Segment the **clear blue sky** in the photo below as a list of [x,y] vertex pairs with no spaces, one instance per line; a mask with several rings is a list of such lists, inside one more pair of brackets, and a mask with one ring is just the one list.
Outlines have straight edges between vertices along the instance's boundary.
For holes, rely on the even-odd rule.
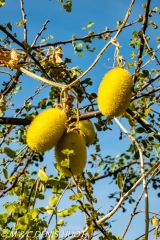
[[[37,43],[38,45],[42,37],[46,38],[50,35],[54,35],[54,39],[49,42],[61,41],[71,39],[73,34],[77,37],[85,36],[89,31],[80,29],[85,26],[90,22],[96,23],[90,28],[96,33],[103,32],[107,26],[110,29],[115,29],[118,21],[123,19],[131,1],[121,0],[108,1],[106,0],[73,0],[73,9],[72,13],[68,13],[61,9],[61,3],[55,0],[25,0],[25,9],[27,16],[28,40],[30,45],[46,20],[50,20],[50,22]],[[97,133],[100,139],[102,156],[110,155],[114,156],[125,151],[128,147],[130,143],[126,138],[119,142],[119,127],[114,123],[112,131]],[[19,0],[6,0],[6,5],[0,9],[0,24],[12,23],[13,31],[17,33],[17,40],[23,41],[23,27],[17,27],[16,23],[22,20]],[[71,44],[62,45],[64,57],[71,58],[73,63],[68,66],[78,66],[85,71],[89,67],[105,44],[102,40],[95,40],[92,46],[96,47],[96,51],[92,53],[86,51],[83,58],[78,57],[74,52]],[[114,57],[114,47],[110,46],[107,50],[96,66],[87,76],[93,79],[93,85],[89,88],[89,92],[97,92],[98,87],[101,80],[104,75],[108,70],[104,65],[112,66]],[[113,192],[118,190],[116,185],[109,184],[109,180],[106,179],[98,181],[95,185],[95,195],[98,199],[97,208],[101,207],[101,211],[107,213],[115,204],[114,200],[111,200],[107,197],[109,192]],[[36,90],[37,86],[41,86],[39,82],[25,76],[20,78],[22,82],[22,90],[13,99],[15,106],[10,108],[6,114],[6,116],[10,117],[14,115],[14,109],[22,106],[24,100]],[[112,223],[112,227],[111,231],[116,235],[120,235],[123,233],[134,205],[126,205],[127,209],[127,213],[123,214],[121,209],[110,220],[117,220]],[[129,40],[132,36],[132,32],[139,26],[139,23],[129,28],[125,29],[118,39],[122,47],[121,52],[126,61],[129,61],[132,49],[129,46]],[[144,213],[135,217],[125,239],[128,240],[133,240],[140,235],[144,233]],[[67,223],[66,230],[81,230],[84,225],[84,216],[79,212],[70,218],[66,219]],[[53,149],[45,154],[44,162],[40,166],[47,164],[47,174],[57,174],[53,166],[54,158]],[[139,15],[143,13],[143,9],[141,6],[144,0],[137,0],[134,6],[129,22],[137,20]],[[159,200],[155,191],[150,190],[151,194],[150,199],[150,211],[159,212]],[[48,97],[49,87],[47,87],[33,100],[35,105],[41,98]],[[151,27],[147,34],[151,36],[150,45],[154,48],[156,33]],[[52,194],[50,190],[46,191],[46,200],[38,202],[39,206],[44,206],[48,205],[48,200]],[[59,206],[60,209],[71,205],[66,194]],[[137,199],[143,189],[141,185],[133,195]],[[160,7],[160,2],[156,0],[152,0],[152,7]],[[94,146],[88,149],[88,160],[90,160],[90,154],[95,152]],[[10,201],[10,197],[6,196],[0,200],[0,203]],[[138,209],[144,209],[144,199],[142,199]],[[129,126],[127,122],[122,120],[128,130]],[[158,21],[158,17],[155,16],[151,21]],[[4,36],[0,31],[0,38]],[[151,63],[150,67],[155,67]],[[154,237],[150,234],[150,239]]]

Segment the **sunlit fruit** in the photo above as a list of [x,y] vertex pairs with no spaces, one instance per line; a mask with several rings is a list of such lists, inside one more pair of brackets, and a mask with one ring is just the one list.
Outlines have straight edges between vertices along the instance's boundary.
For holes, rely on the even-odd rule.
[[93,144],[93,143],[95,139],[96,133],[95,135],[94,127],[91,121],[89,120],[81,120],[83,121],[79,121],[80,134],[83,136],[86,142],[87,147],[88,146],[92,144]]
[[[87,157],[86,150],[86,144],[83,136],[78,133],[79,132],[73,131],[72,132],[66,133],[64,134],[58,143],[55,147],[55,158],[57,163],[57,167],[59,171],[60,171],[65,175],[67,176],[78,175],[82,173],[85,167],[86,163],[86,155]],[[61,165],[64,160],[67,160],[65,159],[69,159],[69,164],[67,167]],[[63,150],[70,150],[68,151],[73,150],[73,153],[68,155],[68,157],[66,153],[65,155]]]
[[45,110],[35,117],[28,129],[27,134],[27,143],[29,147],[33,150],[37,152],[44,152],[51,149],[53,147],[57,144],[63,134],[65,130],[65,123],[67,119],[66,114],[61,110],[57,108],[53,108]]
[[132,92],[133,82],[131,74],[126,70],[122,68],[118,67],[109,71],[104,77],[101,83],[100,84],[98,91],[98,106],[102,114],[111,118],[119,116],[125,112],[125,111],[128,107],[130,103]]

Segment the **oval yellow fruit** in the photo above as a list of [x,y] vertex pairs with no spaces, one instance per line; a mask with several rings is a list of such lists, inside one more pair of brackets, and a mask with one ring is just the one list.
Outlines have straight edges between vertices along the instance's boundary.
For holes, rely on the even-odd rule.
[[104,77],[101,83],[100,84],[98,91],[98,106],[102,114],[111,118],[119,116],[125,112],[125,111],[128,107],[130,103],[132,92],[133,82],[131,74],[126,70],[122,68],[118,67],[109,71]]
[[96,133],[95,135],[94,127],[91,121],[89,120],[83,120],[79,121],[80,134],[83,136],[86,142],[87,147],[88,146],[92,144],[93,144],[93,143],[95,139]]
[[[86,150],[86,144],[84,139],[78,132],[74,131],[67,133],[64,134],[58,143],[55,147],[55,158],[57,163],[57,167],[59,171],[60,171],[64,174],[69,177],[73,175],[80,175],[83,171],[85,167],[86,163],[86,155],[87,157]],[[67,158],[67,156],[61,152],[63,151],[61,150],[67,150],[65,149],[72,150],[75,152],[73,154],[69,155],[69,168],[67,167],[61,166],[61,162]],[[71,173],[72,171],[72,175]]]
[[65,123],[67,119],[66,115],[64,112],[57,108],[50,108],[52,109],[47,109],[42,112],[38,115],[35,118],[31,123],[31,124],[28,129],[27,134],[27,143],[29,147],[33,150],[37,152],[44,152],[51,149],[53,147],[57,144],[63,134],[65,130]]

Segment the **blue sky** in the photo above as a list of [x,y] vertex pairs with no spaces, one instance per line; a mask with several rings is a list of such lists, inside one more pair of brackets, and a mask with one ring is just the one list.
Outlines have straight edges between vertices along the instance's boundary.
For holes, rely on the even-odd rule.
[[[54,36],[53,42],[71,39],[73,34],[77,37],[85,36],[89,31],[80,29],[85,26],[90,22],[96,23],[90,28],[96,33],[103,32],[107,26],[110,29],[115,29],[118,21],[123,19],[131,1],[121,0],[108,1],[106,0],[73,0],[73,9],[72,13],[68,13],[61,9],[61,4],[55,0],[27,0],[25,3],[25,9],[27,16],[28,38],[29,44],[31,44],[44,23],[49,18],[50,22],[37,43],[38,45],[42,37],[46,38],[50,35]],[[125,151],[131,143],[126,138],[119,142],[119,127],[114,123],[112,131],[100,132],[98,136],[100,140],[102,152],[102,156],[110,155],[114,156]],[[17,27],[16,23],[22,20],[19,0],[6,0],[5,6],[0,9],[0,24],[5,24],[11,21],[13,28],[13,32],[17,32],[17,37],[19,41],[23,41],[23,27]],[[62,45],[64,57],[71,58],[73,63],[68,66],[78,66],[85,71],[92,63],[105,44],[104,40],[95,40],[92,46],[96,47],[96,51],[92,53],[86,51],[83,58],[78,57],[74,52],[71,44]],[[109,70],[104,66],[112,66],[114,57],[114,47],[110,46],[93,70],[86,76],[92,78],[93,82],[93,86],[88,88],[89,92],[97,92],[99,84],[103,76]],[[115,203],[107,197],[109,192],[117,191],[117,186],[113,186],[109,184],[110,180],[104,179],[97,182],[95,186],[95,195],[98,199],[97,208],[102,207],[101,210],[107,213]],[[15,107],[10,107],[5,116],[14,116],[14,109],[22,106],[23,102],[29,95],[33,94],[36,89],[41,83],[26,76],[19,78],[22,82],[22,90],[13,99]],[[111,231],[116,235],[122,234],[129,219],[133,206],[133,205],[126,205],[128,213],[122,214],[121,209],[113,216],[111,220],[116,220],[113,224]],[[126,60],[129,61],[131,51],[134,49],[129,48],[129,40],[132,36],[132,32],[140,25],[138,23],[130,28],[126,28],[118,38],[121,46],[121,53]],[[144,233],[144,213],[135,216],[135,217],[125,239],[132,240]],[[80,212],[72,216],[67,222],[66,230],[81,230],[84,225],[84,217]],[[57,174],[53,166],[54,158],[53,149],[45,154],[45,160],[40,166],[47,164],[47,174]],[[134,21],[138,19],[139,14],[143,14],[143,9],[141,6],[144,1],[138,0],[135,4],[130,18],[128,22]],[[150,211],[159,211],[159,201],[156,191],[149,190],[151,193]],[[146,34],[151,35],[150,45],[155,48],[155,39],[159,30],[153,30],[151,26]],[[42,98],[48,97],[49,87],[46,87],[39,95],[34,98],[34,105]],[[66,193],[59,206],[60,209],[69,206],[68,194]],[[48,201],[51,195],[51,191],[47,190],[46,195],[46,200],[37,204],[44,206],[48,205]],[[133,195],[137,199],[143,189],[141,185]],[[153,0],[151,6],[160,8],[160,1]],[[88,160],[90,160],[90,154],[95,152],[94,147],[88,148]],[[0,203],[10,201],[9,197],[6,196],[0,200]],[[142,199],[138,209],[144,209],[144,200]],[[130,129],[127,121],[122,120],[128,130]],[[151,21],[158,21],[158,15],[156,14]],[[148,67],[153,68],[154,64],[151,63]],[[4,36],[0,31],[0,38]]]

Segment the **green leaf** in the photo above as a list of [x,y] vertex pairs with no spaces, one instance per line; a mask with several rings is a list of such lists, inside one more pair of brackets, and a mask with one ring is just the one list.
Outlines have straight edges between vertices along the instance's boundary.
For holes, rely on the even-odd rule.
[[93,27],[92,26],[96,23],[93,22],[89,22],[87,26],[87,28]]
[[60,182],[59,180],[53,178],[49,178],[46,182],[48,184],[53,187],[53,186],[57,186]]
[[154,216],[154,217],[151,218],[151,225],[153,226],[157,226],[159,222],[159,219],[158,218]]
[[148,159],[150,157],[150,153],[148,151],[144,151],[143,153]]
[[70,162],[69,159],[64,159],[66,160],[61,161],[60,165],[61,163],[61,166],[65,167],[69,167]]
[[41,168],[38,173],[38,177],[41,179],[39,180],[46,181],[44,182],[48,181],[49,177],[48,176],[44,170],[44,168]]
[[93,47],[95,48],[88,50],[91,52],[95,52],[96,51],[96,47]]
[[7,156],[13,159],[16,157],[16,152],[11,149],[8,147],[4,147],[4,151]]
[[6,25],[7,28],[11,31],[12,31],[12,25],[9,21]]
[[25,19],[21,21],[16,23],[17,26],[23,26],[26,22],[28,20]]
[[144,131],[145,130],[141,127],[138,128],[134,130],[138,133],[143,133]]
[[63,8],[67,11],[65,12],[71,12],[72,10],[72,0],[68,0],[64,6],[63,4]]
[[1,180],[0,182],[0,190],[4,190],[6,187],[6,186]]
[[44,43],[47,39],[46,38],[42,38],[41,43]]
[[155,7],[152,11],[155,13],[159,11],[159,8],[157,7]]
[[117,184],[120,190],[121,189],[123,188],[123,175],[121,174],[117,174]]
[[18,86],[14,89],[17,91],[22,90],[22,86]]
[[45,199],[45,195],[41,193],[38,193],[37,196],[37,198],[41,199],[39,200],[44,200]]
[[64,223],[64,219],[61,219],[57,224],[57,226],[63,226],[65,222]]
[[75,212],[79,209],[79,206],[77,205],[72,205],[72,209],[74,213]]
[[78,195],[75,194],[70,196],[69,198],[72,200],[80,200],[83,196],[83,194],[81,193],[76,194]]
[[143,15],[141,14],[140,13],[138,22],[143,22]]
[[48,37],[49,39],[53,39],[55,37],[53,35],[49,35]]
[[143,78],[145,78],[149,76],[149,71],[147,70],[143,70],[141,76]]
[[3,7],[5,3],[5,0],[0,0],[0,7]]
[[57,204],[59,200],[59,197],[56,196],[55,195],[51,196],[51,198],[49,200],[49,205],[53,207],[55,207]]
[[119,28],[123,22],[121,21],[117,21],[117,27]]
[[65,155],[74,155],[74,150],[65,149],[65,150],[60,151]]
[[151,21],[150,20],[149,25],[150,25],[155,29],[159,28],[158,27],[155,22]]
[[76,43],[76,47],[82,48],[83,44],[81,43],[77,44]]
[[135,52],[132,51],[131,55],[131,59],[132,59],[136,56]]
[[83,57],[84,53],[84,51],[83,51],[79,54],[78,55],[79,57]]
[[52,207],[48,206],[46,206],[47,213],[51,215],[52,214],[54,213],[54,209]]
[[8,173],[6,169],[7,168],[3,168],[3,173],[5,178],[8,179]]
[[157,38],[156,36],[156,41],[159,42],[160,42],[160,36],[158,36]]
[[70,216],[74,213],[74,209],[70,208],[66,209],[59,210],[57,211],[57,215],[60,217],[65,217]]
[[30,214],[32,217],[32,219],[35,219],[38,215],[39,212],[37,208],[34,209],[27,213]]

